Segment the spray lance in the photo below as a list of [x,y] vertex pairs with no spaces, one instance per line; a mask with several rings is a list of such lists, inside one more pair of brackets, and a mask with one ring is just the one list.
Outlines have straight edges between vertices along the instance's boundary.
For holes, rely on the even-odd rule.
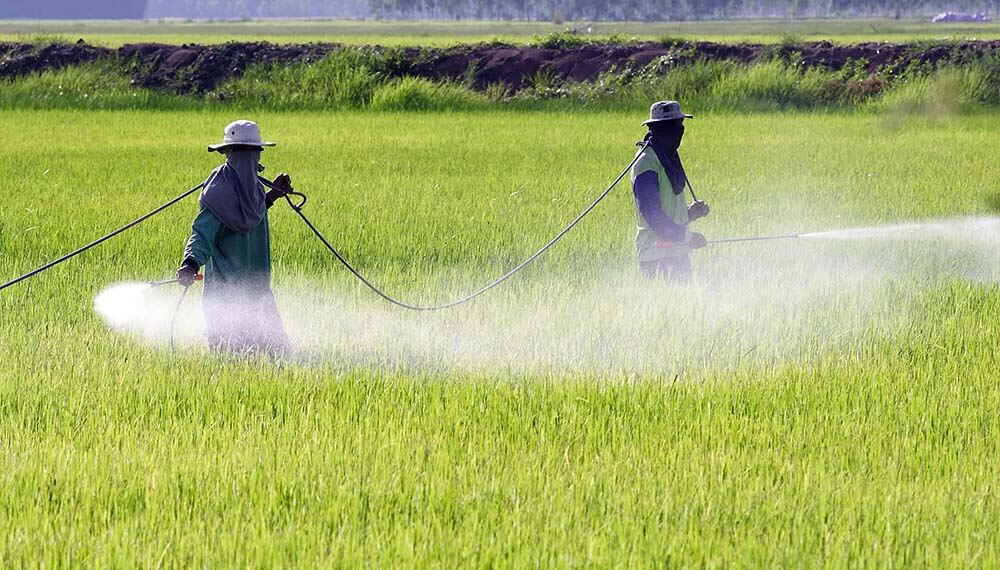
[[800,234],[796,233],[790,233],[792,234],[780,235],[759,236],[745,237],[729,238],[713,240],[707,240],[707,244],[711,245],[744,242],[765,241],[776,240],[795,239],[800,237]]
[[[180,280],[176,278],[168,280],[160,281],[156,281],[148,283],[150,288],[154,288],[166,285],[175,284],[179,284]],[[194,278],[195,281],[203,281],[204,277],[202,274],[197,274]],[[185,287],[186,290],[189,287]]]
[[[800,234],[792,233],[793,234],[743,237],[729,238],[710,240],[706,240],[706,245],[714,245],[735,243],[795,239],[800,237]],[[657,241],[656,244],[657,249],[669,249],[685,244],[675,244],[674,242],[662,241]]]
[[[742,237],[706,240],[706,245],[710,245],[734,243],[794,239],[799,238],[801,234],[795,233],[789,234]],[[657,241],[655,246],[659,249],[669,249],[680,245],[673,242],[665,241]],[[685,175],[685,184],[695,203],[700,202],[689,180]]]
[[[801,236],[797,233],[790,234],[728,238],[711,240],[706,240],[706,245],[711,245],[733,243],[795,239]],[[689,180],[685,175],[685,183],[695,203],[700,202]],[[657,242],[657,247],[668,248],[674,245],[670,242]]]

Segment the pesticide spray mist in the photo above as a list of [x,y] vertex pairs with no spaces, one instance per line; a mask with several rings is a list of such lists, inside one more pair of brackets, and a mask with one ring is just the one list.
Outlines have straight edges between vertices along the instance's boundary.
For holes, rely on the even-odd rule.
[[[618,267],[600,267],[592,259],[571,275],[539,279],[538,268],[486,297],[467,306],[439,313],[409,313],[388,305],[358,288],[348,277],[321,283],[282,276],[275,292],[300,364],[348,370],[360,368],[420,372],[545,373],[549,372],[620,373],[664,372],[679,376],[697,370],[804,363],[893,337],[922,318],[928,292],[941,283],[958,280],[978,282],[992,288],[1000,279],[1000,218],[980,217],[803,234],[787,241],[720,245],[695,253],[696,277],[688,286],[645,280],[625,259]],[[167,346],[170,322],[180,292],[175,288],[127,284],[111,287],[100,295],[94,305],[109,325],[155,346]],[[179,346],[204,346],[202,315],[193,294],[180,308],[175,335]],[[482,277],[469,275],[456,279],[471,289]]]
[[196,344],[204,325],[190,307],[186,309],[178,303],[179,287],[155,287],[148,283],[126,282],[107,287],[94,300],[94,309],[113,330],[133,335],[149,343],[159,345],[168,345],[172,337],[186,345]]

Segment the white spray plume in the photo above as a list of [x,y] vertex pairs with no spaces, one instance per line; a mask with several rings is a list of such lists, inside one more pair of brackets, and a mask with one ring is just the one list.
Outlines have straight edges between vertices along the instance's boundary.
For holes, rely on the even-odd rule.
[[[182,291],[180,287],[151,287],[149,283],[127,282],[113,285],[105,289],[95,298],[94,309],[113,330],[133,335],[152,344],[165,345],[169,342],[171,321],[178,306],[178,301]],[[203,325],[197,305],[192,302],[181,305],[178,313],[174,336],[177,344],[190,345],[196,343],[201,337],[200,329]]]
[[[921,296],[934,286],[957,279],[995,286],[1000,277],[1000,217],[977,217],[805,234],[810,239],[712,246],[693,255],[695,275],[691,284],[681,285],[643,279],[630,262],[600,269],[598,260],[581,260],[581,270],[563,278],[538,278],[539,267],[477,302],[441,313],[415,314],[397,309],[370,295],[346,276],[324,283],[283,278],[275,292],[287,329],[303,363],[346,370],[361,368],[412,371],[468,371],[491,374],[507,370],[520,373],[572,372],[630,374],[646,371],[682,375],[691,370],[778,366],[824,359],[899,334],[925,311]],[[124,284],[103,292],[94,305],[109,325],[155,344],[165,344],[178,295],[177,288],[150,289],[145,285]],[[180,344],[203,343],[200,311],[194,294],[182,305],[176,334]],[[469,275],[461,278],[472,288],[481,276]]]
[[973,244],[994,245],[1000,242],[1000,217],[971,216],[954,219],[948,219],[837,230],[799,234],[799,237],[808,238],[837,239],[915,239],[922,240],[945,239],[958,244]]

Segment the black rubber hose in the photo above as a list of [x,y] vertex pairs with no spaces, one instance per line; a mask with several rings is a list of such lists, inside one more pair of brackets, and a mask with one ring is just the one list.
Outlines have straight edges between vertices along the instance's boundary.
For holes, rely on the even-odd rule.
[[[405,309],[416,311],[437,311],[457,306],[468,302],[495,288],[523,269],[547,251],[569,232],[601,202],[608,196],[613,189],[625,176],[639,158],[642,150],[649,144],[646,143],[627,166],[601,194],[571,222],[553,238],[528,258],[504,274],[488,284],[461,298],[445,304],[429,306],[419,306],[400,301],[386,293],[367,279],[341,254],[329,242],[304,214],[301,207],[302,203],[298,204],[294,203],[289,196],[285,196],[289,204],[326,248],[359,280],[377,295],[392,304]],[[262,183],[273,189],[271,181],[261,178]]]
[[203,182],[162,205],[99,239],[75,250],[36,269],[0,286],[0,291],[5,289],[39,274],[76,256],[134,227],[165,210],[204,187]]
[[183,291],[176,305],[170,322],[169,333],[169,347],[171,354],[175,349],[175,325],[183,302],[191,286],[184,286]]

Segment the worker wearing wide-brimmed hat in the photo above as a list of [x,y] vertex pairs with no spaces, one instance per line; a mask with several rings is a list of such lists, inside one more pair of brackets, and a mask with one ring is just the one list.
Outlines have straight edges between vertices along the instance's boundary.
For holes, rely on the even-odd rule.
[[691,274],[690,251],[707,245],[704,236],[689,230],[689,222],[708,215],[709,209],[705,202],[695,201],[689,206],[686,201],[685,191],[688,181],[678,151],[684,131],[684,119],[693,117],[683,112],[677,101],[659,101],[651,106],[649,120],[642,123],[650,129],[642,143],[649,143],[640,153],[632,168],[631,175],[637,220],[636,244],[639,267],[644,275],[652,277],[659,276],[685,281]]
[[209,344],[215,349],[240,352],[284,353],[288,348],[288,341],[270,288],[270,237],[267,210],[278,199],[291,190],[290,178],[282,173],[273,182],[278,189],[265,193],[259,178],[261,150],[275,144],[263,141],[257,123],[239,119],[225,127],[223,143],[209,145],[208,150],[224,154],[227,161],[212,172],[206,182],[200,198],[201,209],[194,221],[177,276],[182,285],[190,285],[201,267],[206,267],[202,305]]

